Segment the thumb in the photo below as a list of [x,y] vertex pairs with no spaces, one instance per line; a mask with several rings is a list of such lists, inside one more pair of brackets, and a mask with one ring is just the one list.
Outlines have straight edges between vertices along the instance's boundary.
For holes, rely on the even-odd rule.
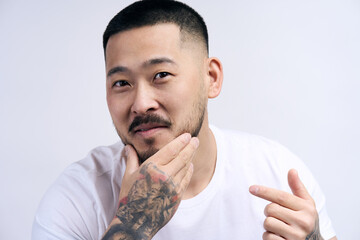
[[126,145],[124,149],[124,154],[126,162],[126,166],[125,175],[130,175],[137,171],[139,167],[139,162],[137,154],[134,148],[130,145]]
[[298,175],[298,173],[295,169],[291,169],[288,173],[288,183],[294,195],[303,199],[309,200],[313,198],[311,196],[308,192],[304,185],[300,179]]

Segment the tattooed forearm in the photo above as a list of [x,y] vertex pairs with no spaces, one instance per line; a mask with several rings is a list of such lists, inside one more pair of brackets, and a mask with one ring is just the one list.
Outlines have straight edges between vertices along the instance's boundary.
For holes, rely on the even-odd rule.
[[319,221],[317,220],[315,225],[315,229],[306,237],[306,240],[324,240],[321,236],[319,226]]
[[119,224],[114,224],[103,237],[103,239],[151,239],[171,218],[174,214],[180,202],[179,197],[172,179],[150,162],[141,167],[140,176],[136,181],[130,190],[127,197],[121,199],[116,215],[120,222]]

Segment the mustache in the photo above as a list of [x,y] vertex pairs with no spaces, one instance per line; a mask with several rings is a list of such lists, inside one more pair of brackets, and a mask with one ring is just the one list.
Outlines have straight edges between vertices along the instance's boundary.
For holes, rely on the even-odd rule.
[[163,125],[166,127],[170,127],[172,124],[171,122],[155,114],[147,114],[149,115],[141,116],[136,116],[130,125],[128,131],[132,133],[133,129],[142,124],[155,123]]

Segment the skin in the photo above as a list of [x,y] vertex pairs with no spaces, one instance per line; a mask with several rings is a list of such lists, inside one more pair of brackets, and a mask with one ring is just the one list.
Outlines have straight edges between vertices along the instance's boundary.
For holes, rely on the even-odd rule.
[[127,160],[127,166],[124,178],[126,182],[121,190],[119,207],[113,220],[102,239],[151,239],[155,234],[159,230],[169,221],[174,214],[180,202],[181,197],[187,186],[193,173],[192,160],[199,143],[198,138],[191,138],[190,134],[186,133],[180,136],[168,144],[154,155],[147,160],[139,167],[136,151],[131,147],[127,146],[125,152]]
[[[263,235],[263,240],[278,239],[321,240],[323,239],[320,234],[318,213],[317,212],[314,200],[312,198],[301,181],[296,170],[292,168],[288,173],[288,182],[293,194],[263,186],[254,185],[249,188],[250,194],[272,202],[263,210],[266,217],[264,224],[265,231]],[[335,240],[338,238],[334,237],[330,240]]]
[[[107,101],[112,119],[119,136],[126,146],[123,153],[127,165],[119,196],[119,208],[102,239],[151,239],[174,215],[181,200],[193,197],[202,191],[210,182],[215,168],[216,158],[216,143],[208,124],[207,99],[217,97],[221,90],[223,76],[221,62],[215,58],[208,58],[204,45],[188,36],[184,37],[177,26],[173,24],[159,24],[132,29],[111,36],[106,49]],[[298,191],[299,181],[289,172],[289,185],[293,189],[294,195],[262,186],[254,186],[250,188],[250,193],[273,202],[266,210],[267,217],[263,239],[321,239],[318,228],[318,218],[313,201],[310,196],[305,195],[303,187]],[[148,115],[155,116],[150,123],[145,121]],[[298,218],[291,218],[294,211],[299,212]],[[271,210],[276,207],[281,208],[280,214]],[[290,235],[293,230],[297,230],[296,235]],[[302,216],[309,220],[304,223]],[[199,129],[198,135],[195,129]]]
[[[106,49],[107,95],[108,107],[119,136],[126,145],[124,155],[127,165],[119,196],[120,201],[119,208],[112,222],[104,235],[103,239],[149,239],[168,222],[175,212],[181,199],[186,199],[194,196],[203,190],[209,182],[215,169],[216,155],[216,144],[208,124],[207,105],[207,99],[216,97],[220,93],[222,82],[222,65],[216,58],[208,58],[204,47],[194,40],[188,37],[182,37],[178,27],[173,24],[158,24],[158,25],[138,28],[116,34],[110,38]],[[141,124],[130,131],[132,125],[138,117],[142,118],[148,115],[154,115],[162,119],[159,124],[152,123],[150,127],[145,124]],[[200,121],[200,128],[197,137],[190,137],[198,126]],[[146,160],[139,161],[139,156],[152,155]],[[162,201],[155,201],[156,196],[161,196]],[[188,136],[186,140],[182,139],[184,133]],[[169,127],[163,122],[172,122]],[[140,129],[146,129],[146,131],[135,131]],[[143,204],[134,204],[139,202]]]

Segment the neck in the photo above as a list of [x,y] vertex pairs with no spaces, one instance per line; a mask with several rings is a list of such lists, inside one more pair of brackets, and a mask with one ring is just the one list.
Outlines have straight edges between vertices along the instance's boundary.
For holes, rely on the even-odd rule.
[[212,177],[215,170],[217,151],[217,149],[214,135],[213,134],[209,127],[207,115],[204,120],[203,124],[198,136],[200,144],[198,149],[194,157],[193,163],[194,169],[193,175],[188,187],[182,199],[188,199],[193,197],[200,193],[203,189],[204,190],[211,180]]

